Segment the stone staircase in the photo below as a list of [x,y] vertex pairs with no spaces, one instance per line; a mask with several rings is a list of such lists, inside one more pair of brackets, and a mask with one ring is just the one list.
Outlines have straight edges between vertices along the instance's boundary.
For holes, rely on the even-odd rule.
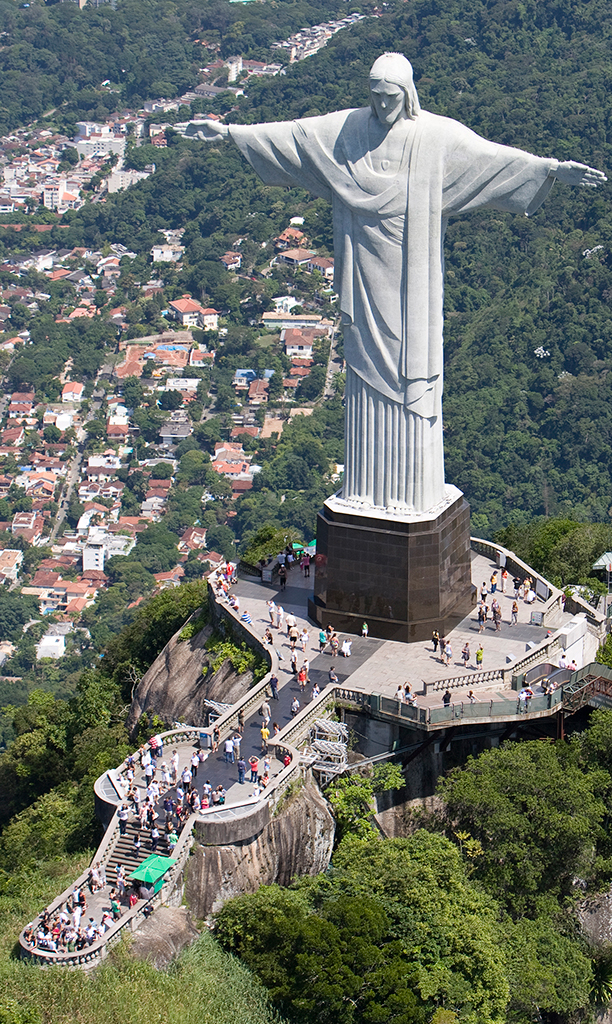
[[[110,885],[115,885],[117,863],[123,864],[126,879],[134,869],[152,853],[150,833],[148,829],[140,830],[135,822],[131,821],[127,825],[126,834],[118,838],[105,865],[106,874]],[[162,830],[163,822],[158,822],[158,827],[161,833],[157,848],[156,853],[162,856],[171,856],[171,851]],[[138,831],[140,835],[141,845],[138,855],[134,847],[134,837]]]

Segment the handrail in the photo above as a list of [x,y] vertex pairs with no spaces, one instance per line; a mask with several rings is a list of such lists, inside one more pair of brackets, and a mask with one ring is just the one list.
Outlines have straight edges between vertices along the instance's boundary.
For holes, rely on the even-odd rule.
[[[497,554],[504,554],[506,561],[506,565],[513,565],[522,572],[531,577],[540,580],[550,591],[544,612],[544,624],[546,624],[546,615],[553,610],[554,605],[560,603],[565,594],[538,573],[511,550],[493,542],[479,538],[471,537],[471,547],[483,554],[491,554],[497,560]],[[566,603],[570,603],[576,606],[579,612],[584,612],[590,624],[596,627],[599,633],[605,621],[605,615],[601,614],[578,595],[573,595]]]

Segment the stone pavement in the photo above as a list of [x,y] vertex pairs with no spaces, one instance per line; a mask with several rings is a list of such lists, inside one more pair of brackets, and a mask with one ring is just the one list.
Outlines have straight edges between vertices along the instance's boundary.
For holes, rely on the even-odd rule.
[[[355,687],[393,696],[399,683],[409,682],[415,691],[422,689],[423,682],[432,683],[447,677],[468,676],[474,672],[476,650],[481,642],[484,649],[483,669],[507,668],[509,654],[516,660],[525,653],[527,641],[538,642],[545,638],[547,630],[530,624],[531,611],[542,607],[541,601],[529,606],[519,600],[519,625],[510,626],[511,609],[515,594],[510,576],[506,594],[496,591],[502,610],[502,626],[498,633],[490,620],[479,635],[476,608],[449,634],[454,656],[448,668],[433,651],[431,640],[406,644],[369,638],[365,641],[352,635],[354,657],[332,659],[328,647],[323,655],[319,655],[318,630],[307,618],[307,600],[314,588],[314,565],[309,580],[303,577],[297,565],[289,573],[286,589],[283,593],[276,584],[264,584],[252,578],[241,579],[232,589],[240,598],[241,612],[248,610],[253,619],[252,626],[261,637],[269,623],[267,601],[271,597],[296,616],[299,626],[306,626],[309,632],[308,654],[311,664],[310,678],[321,686],[327,682],[329,669],[333,664],[342,683],[348,678]],[[477,588],[490,579],[495,563],[472,551],[472,581]],[[274,647],[282,659],[279,677],[286,678],[288,673],[289,645],[284,630]],[[419,706],[441,706],[441,694],[434,692],[419,700]],[[487,699],[500,690],[500,683],[478,684],[478,691],[487,691]],[[470,644],[471,660],[466,671],[460,655],[466,640]],[[572,616],[567,612],[564,616],[568,621]]]

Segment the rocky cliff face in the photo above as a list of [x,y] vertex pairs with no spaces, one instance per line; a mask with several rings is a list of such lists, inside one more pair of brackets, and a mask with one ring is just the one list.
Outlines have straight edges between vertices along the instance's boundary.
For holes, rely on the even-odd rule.
[[[128,728],[132,730],[144,712],[157,714],[166,722],[179,721],[194,725],[206,724],[206,709],[204,703],[206,699],[231,704],[244,695],[253,683],[253,676],[251,671],[238,676],[228,660],[214,673],[210,671],[216,655],[210,655],[204,647],[213,630],[212,625],[208,625],[189,641],[179,641],[181,629],[177,632],[147,671],[135,691],[128,721]],[[208,668],[207,676],[203,675],[204,666]]]
[[296,875],[314,875],[326,869],[332,853],[335,824],[326,802],[314,783],[307,783],[253,839],[232,845],[204,846],[198,843],[189,861],[185,890],[186,898],[192,914],[197,918],[205,918],[219,910],[225,901],[235,896],[256,891],[260,885],[276,883],[287,886]]

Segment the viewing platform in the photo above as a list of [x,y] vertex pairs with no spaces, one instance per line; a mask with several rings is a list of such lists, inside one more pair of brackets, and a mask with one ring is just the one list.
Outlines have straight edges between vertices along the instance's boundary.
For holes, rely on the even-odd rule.
[[[154,851],[150,829],[138,829],[132,808],[123,836],[117,812],[127,793],[125,764],[105,773],[95,782],[96,810],[107,829],[91,864],[100,864],[106,875],[106,888],[88,895],[83,924],[91,917],[98,923],[110,906],[109,891],[116,883],[116,864],[123,863],[126,876],[152,852],[171,858],[158,890],[130,907],[124,899],[119,920],[110,923],[106,931],[81,949],[47,948],[40,940],[42,916],[32,923],[33,939],[20,935],[21,955],[37,962],[89,968],[100,962],[125,929],[134,930],[159,904],[180,902],[184,869],[194,840],[209,845],[247,841],[269,822],[287,788],[317,768],[317,749],[334,749],[333,740],[312,742],[313,734],[333,712],[357,713],[409,732],[415,749],[431,735],[470,726],[497,728],[557,716],[559,736],[563,734],[563,718],[587,704],[612,702],[612,671],[592,662],[605,630],[605,619],[578,599],[564,609],[560,592],[541,579],[535,606],[519,601],[518,624],[510,625],[514,588],[498,594],[503,616],[500,630],[489,622],[480,633],[475,610],[449,635],[453,653],[448,667],[430,641],[408,644],[351,636],[351,657],[333,656],[328,644],[321,652],[318,631],[306,618],[312,582],[293,567],[285,588],[242,577],[231,589],[240,598],[239,614],[213,592],[214,573],[209,577],[212,615],[267,658],[271,671],[214,722],[220,732],[220,747],[213,751],[213,721],[181,725],[163,734],[163,761],[177,750],[180,771],[201,751],[195,784],[200,794],[205,781],[225,791],[225,803],[201,809],[179,824],[177,842],[170,847],[163,836],[165,820],[161,796],[156,805],[157,825],[162,835]],[[245,718],[240,750],[246,762],[253,756],[260,760],[255,776],[261,778],[263,761],[260,707],[266,698],[271,708],[271,723],[279,725],[278,735],[269,741],[269,783],[239,781],[236,762],[224,756],[224,740],[236,734],[240,710]],[[272,627],[273,645],[262,640],[270,623],[269,598],[297,617],[298,627],[309,632],[303,647],[298,643],[299,665],[308,657],[309,682],[303,691],[291,669],[288,630]],[[471,574],[476,587],[489,580],[503,549],[476,540]],[[87,871],[47,907],[50,920],[59,915],[74,889],[87,887]],[[562,650],[581,650],[579,671],[558,670],[557,663]],[[398,683],[409,682],[416,697],[415,706],[396,698]],[[534,577],[530,569],[510,554],[509,583],[515,570]],[[137,766],[135,782],[144,796],[146,782],[142,766]],[[477,669],[473,657],[480,642],[484,651],[483,669]],[[278,677],[278,700],[273,700],[269,682],[272,672]],[[470,660],[466,668],[460,655],[466,640],[470,645]],[[132,839],[140,831],[140,850],[136,850]],[[534,696],[520,695],[530,685]],[[252,622],[240,619],[246,610]],[[330,684],[330,669],[338,678]],[[381,757],[394,756],[390,748]],[[174,785],[168,795],[176,797]]]

